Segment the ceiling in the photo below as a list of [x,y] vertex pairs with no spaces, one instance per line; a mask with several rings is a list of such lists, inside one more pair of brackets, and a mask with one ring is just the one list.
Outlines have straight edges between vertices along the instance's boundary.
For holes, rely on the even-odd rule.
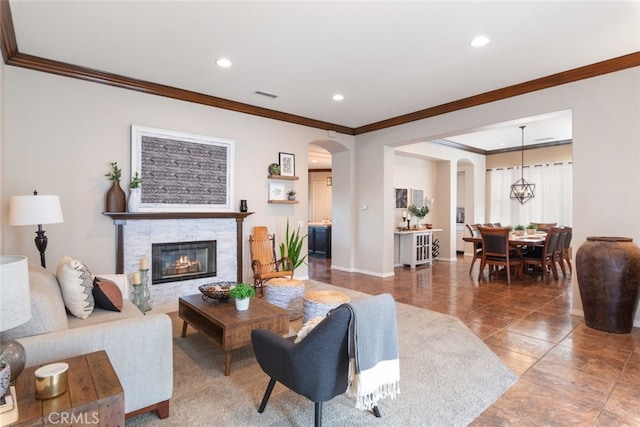
[[[18,48],[22,53],[152,82],[351,128],[363,126],[640,51],[640,1],[259,1],[239,1],[27,0],[9,0]],[[520,145],[519,124],[527,124],[531,138],[571,139],[570,115],[565,112],[528,123],[513,123],[446,139],[488,151],[501,142]],[[470,47],[471,38],[484,34],[492,41],[482,48]],[[234,63],[230,68],[217,67],[215,61],[224,56]],[[343,101],[331,100],[336,92],[345,96]],[[274,98],[257,95],[255,91],[278,95]]]

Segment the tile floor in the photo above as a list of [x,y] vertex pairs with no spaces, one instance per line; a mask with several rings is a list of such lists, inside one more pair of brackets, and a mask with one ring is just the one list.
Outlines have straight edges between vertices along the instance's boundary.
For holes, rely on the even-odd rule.
[[487,344],[521,379],[473,422],[472,426],[640,426],[640,328],[634,328],[630,334],[610,334],[587,328],[581,317],[570,315],[572,289],[571,275],[546,285],[540,277],[527,276],[507,287],[506,279],[477,280],[478,262],[469,276],[470,257],[458,256],[458,262],[435,262],[432,267],[425,266],[412,270],[408,267],[396,268],[394,277],[384,279],[356,273],[348,273],[330,269],[330,260],[315,258],[309,259],[309,275],[312,279],[371,294],[390,293],[399,302],[457,316]]

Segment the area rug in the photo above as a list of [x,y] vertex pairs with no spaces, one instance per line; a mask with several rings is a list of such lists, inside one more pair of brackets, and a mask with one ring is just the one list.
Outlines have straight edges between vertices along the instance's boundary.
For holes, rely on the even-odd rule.
[[[344,394],[323,404],[323,425],[328,426],[406,426],[410,425],[433,426],[466,426],[517,381],[517,376],[472,332],[457,318],[431,311],[397,303],[397,316],[401,375],[399,396],[395,399],[384,399],[378,406],[383,417],[377,418],[370,413],[357,410],[353,399]],[[257,364],[250,346],[233,352],[231,375],[226,378],[223,373],[224,361],[223,352],[204,336],[190,328],[185,338],[180,337],[182,322],[175,312],[169,314],[173,321],[174,343],[174,390],[170,405],[170,418],[159,420],[155,414],[143,414],[127,421],[126,426],[308,426],[313,424],[314,404],[277,383],[264,413],[259,414],[257,410],[269,380]],[[361,293],[314,281],[306,281],[307,289],[330,289],[345,292],[354,300],[368,296]]]

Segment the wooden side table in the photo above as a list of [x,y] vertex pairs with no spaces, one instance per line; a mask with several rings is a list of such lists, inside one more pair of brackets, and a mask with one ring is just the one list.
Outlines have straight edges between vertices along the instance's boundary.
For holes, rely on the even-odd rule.
[[35,370],[42,365],[25,369],[16,380],[16,397],[18,405],[19,417],[18,421],[10,426],[41,426],[45,425],[76,426],[124,427],[125,421],[124,391],[105,351],[99,351],[58,361],[69,363],[68,380],[68,391],[56,398],[45,400],[39,400],[35,398]]

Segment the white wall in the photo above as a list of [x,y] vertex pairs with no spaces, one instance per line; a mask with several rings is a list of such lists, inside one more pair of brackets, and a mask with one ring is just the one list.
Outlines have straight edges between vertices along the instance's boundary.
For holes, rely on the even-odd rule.
[[[300,221],[307,227],[307,149],[309,142],[326,137],[326,131],[233,112],[73,79],[2,65],[3,78],[2,97],[5,107],[2,130],[4,136],[2,166],[2,215],[6,214],[10,195],[29,194],[36,188],[40,194],[60,194],[65,223],[43,226],[50,241],[47,250],[48,269],[53,272],[58,262],[65,254],[83,260],[93,272],[112,272],[115,267],[115,228],[111,220],[103,214],[105,194],[110,182],[104,177],[109,162],[116,161],[123,167],[123,186],[130,176],[130,126],[134,124],[235,140],[235,209],[239,210],[239,199],[247,199],[249,211],[254,213],[244,221],[245,242],[255,225],[265,225],[282,240],[287,217],[295,225]],[[267,167],[272,162],[277,162],[279,151],[295,154],[297,181],[292,181],[298,190],[299,204],[291,205],[267,204]],[[2,221],[2,252],[28,255],[31,261],[37,262],[38,256],[33,240],[36,227],[11,227]],[[248,245],[244,246],[244,279],[250,280]],[[296,272],[297,277],[307,277],[307,266],[303,265]],[[345,138],[347,144],[352,144],[353,137],[338,134],[337,139]]]

